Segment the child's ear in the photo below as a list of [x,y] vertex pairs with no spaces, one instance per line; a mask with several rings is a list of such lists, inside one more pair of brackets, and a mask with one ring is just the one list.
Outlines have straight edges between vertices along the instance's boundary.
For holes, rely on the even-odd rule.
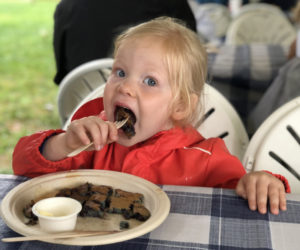
[[[183,102],[178,102],[177,104],[176,102],[174,109],[173,108],[172,119],[175,121],[179,121],[185,119],[188,112],[187,113],[187,108],[186,106],[181,103]],[[191,94],[191,107],[194,111],[195,109],[198,101],[198,97],[195,93]]]

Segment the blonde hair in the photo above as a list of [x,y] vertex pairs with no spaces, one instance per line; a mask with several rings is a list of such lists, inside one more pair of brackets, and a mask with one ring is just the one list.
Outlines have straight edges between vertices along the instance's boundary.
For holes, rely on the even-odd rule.
[[[196,33],[186,27],[183,23],[176,19],[167,17],[160,17],[127,29],[125,32],[118,36],[115,42],[115,48],[114,55],[116,55],[121,44],[126,40],[148,36],[156,37],[160,40],[165,51],[165,61],[169,76],[173,96],[173,100],[170,105],[171,109],[175,107],[175,104],[180,104],[185,109],[184,118],[177,123],[182,126],[192,123],[198,116],[196,109],[200,100],[206,78],[207,71],[206,52],[199,39]],[[197,103],[193,103],[192,94],[196,94],[198,100]]]

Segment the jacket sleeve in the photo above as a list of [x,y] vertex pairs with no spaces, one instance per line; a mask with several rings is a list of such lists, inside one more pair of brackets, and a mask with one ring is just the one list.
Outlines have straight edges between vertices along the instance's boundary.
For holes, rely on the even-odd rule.
[[[47,131],[39,132],[32,135],[21,138],[17,144],[14,150],[12,163],[14,174],[19,175],[30,177],[35,177],[43,174],[55,172],[60,171],[65,171],[73,169],[81,169],[92,168],[92,163],[94,156],[94,151],[85,151],[74,157],[64,159],[60,161],[50,161],[45,159],[41,153],[41,148],[46,140],[53,135],[64,132],[63,130],[49,130]],[[79,119],[86,116],[99,114],[103,109],[103,105],[102,98],[97,98],[81,106],[71,119],[74,120]]]
[[43,144],[46,139],[55,134],[62,133],[62,130],[49,130],[47,131],[39,132],[29,136],[22,137],[17,144],[14,150],[13,154],[12,165],[14,174],[19,175],[30,177],[35,177],[44,174],[51,173],[59,171],[65,171],[75,169],[91,168],[92,164],[93,152],[84,152],[74,157],[64,159],[60,161],[50,161],[44,158],[40,151]]

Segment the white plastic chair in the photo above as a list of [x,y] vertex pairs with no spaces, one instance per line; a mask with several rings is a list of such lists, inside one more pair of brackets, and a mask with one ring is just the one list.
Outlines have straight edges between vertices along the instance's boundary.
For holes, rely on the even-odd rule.
[[275,14],[283,15],[284,17],[285,13],[277,6],[272,4],[265,3],[261,3],[257,2],[259,3],[253,3],[242,5],[242,6],[236,16],[237,17],[247,12],[254,11],[260,11],[262,10],[268,12],[272,12]]
[[279,44],[284,46],[289,47],[296,37],[296,31],[295,29],[284,14],[279,8],[270,4],[256,3],[254,4],[250,4],[244,5],[241,9],[240,13],[234,18],[229,26],[226,37],[225,43],[237,45],[253,43],[274,44]]
[[57,104],[58,102],[58,110],[62,126],[66,122],[70,115],[80,102],[90,93],[96,88],[105,83],[110,73],[110,70],[113,62],[113,58],[105,58],[88,62],[79,66],[70,72],[62,81],[59,86]]
[[283,175],[287,178],[290,184],[292,193],[300,193],[300,97],[297,97],[279,108],[270,115],[261,125],[251,139],[243,159],[243,163],[247,172],[262,170],[266,170]]
[[[207,138],[212,137],[218,137],[223,138],[227,147],[231,153],[236,156],[241,160],[248,145],[249,141],[248,135],[244,125],[237,112],[228,100],[217,90],[213,87],[205,83],[204,90],[204,108],[205,112],[203,117],[202,113],[198,122],[196,122],[195,126],[201,134]],[[201,125],[201,119],[205,119]]]
[[[247,133],[245,128],[242,122],[237,113],[233,107],[227,100],[224,96],[215,89],[207,84],[205,84],[204,91],[205,95],[204,102],[205,107],[204,118],[203,117],[203,111],[199,116],[199,120],[195,124],[195,126],[202,135],[206,137],[220,137],[224,139],[226,145],[231,153],[236,156],[241,160],[246,149],[249,141]],[[63,127],[65,130],[70,123],[72,117],[81,106],[85,103],[89,101],[98,97],[103,96],[105,84],[100,86],[92,92],[83,100],[79,104]]]

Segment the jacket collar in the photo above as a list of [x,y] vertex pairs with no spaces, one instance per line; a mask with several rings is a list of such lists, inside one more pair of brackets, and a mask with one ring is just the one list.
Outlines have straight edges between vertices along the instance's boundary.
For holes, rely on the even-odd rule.
[[147,140],[139,143],[129,148],[132,149],[143,147],[148,150],[155,151],[168,151],[193,145],[205,139],[196,129],[191,126],[188,126],[184,128],[179,127],[175,127],[171,129],[162,131],[159,132]]

